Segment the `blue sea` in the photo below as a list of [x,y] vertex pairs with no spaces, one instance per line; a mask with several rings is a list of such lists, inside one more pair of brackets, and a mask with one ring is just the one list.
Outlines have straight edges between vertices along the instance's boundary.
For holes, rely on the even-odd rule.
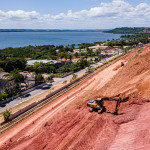
[[120,34],[104,33],[99,31],[97,32],[91,32],[85,31],[87,32],[80,31],[82,32],[77,31],[79,32],[0,32],[0,49],[2,49],[8,47],[21,47],[31,45],[35,46],[40,45],[63,45],[65,46],[69,44],[73,44],[88,43],[97,42],[101,41],[101,42],[105,41],[119,38],[121,36]]

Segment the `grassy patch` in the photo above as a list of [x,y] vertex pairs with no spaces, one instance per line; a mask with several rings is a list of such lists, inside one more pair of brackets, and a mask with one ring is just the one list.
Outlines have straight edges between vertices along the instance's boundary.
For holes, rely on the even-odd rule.
[[128,63],[132,61],[138,57],[140,55],[136,54],[135,56],[131,57],[128,61]]

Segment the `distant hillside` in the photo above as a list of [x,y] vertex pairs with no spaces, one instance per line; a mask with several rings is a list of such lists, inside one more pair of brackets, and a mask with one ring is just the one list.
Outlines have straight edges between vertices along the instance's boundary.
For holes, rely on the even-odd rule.
[[124,27],[120,28],[116,28],[108,31],[103,31],[106,33],[122,34],[129,34],[144,33],[150,33],[150,28],[142,27],[132,27],[134,28],[128,27]]
[[55,29],[0,29],[0,32],[98,32],[109,31],[105,29],[106,30],[102,29],[79,29],[71,30],[65,29],[67,30]]

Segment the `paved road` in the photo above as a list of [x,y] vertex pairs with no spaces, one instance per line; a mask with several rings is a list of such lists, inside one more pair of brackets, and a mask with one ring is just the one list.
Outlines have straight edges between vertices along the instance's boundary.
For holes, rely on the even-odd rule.
[[[23,102],[29,99],[30,98],[35,97],[33,96],[38,95],[46,91],[46,90],[50,90],[49,89],[54,87],[59,84],[65,82],[63,81],[68,80],[72,78],[72,75],[70,75],[64,78],[55,78],[53,83],[51,84],[46,84],[48,85],[41,87],[43,88],[39,88],[21,97],[19,97],[8,103],[0,107],[0,112],[5,111],[5,110],[10,108]],[[91,67],[96,67],[104,63],[104,62],[109,60],[116,56],[117,54],[109,58],[105,59],[103,59],[99,62],[95,64],[91,65]],[[82,73],[86,72],[87,69],[83,69],[77,72],[75,73],[78,75]]]

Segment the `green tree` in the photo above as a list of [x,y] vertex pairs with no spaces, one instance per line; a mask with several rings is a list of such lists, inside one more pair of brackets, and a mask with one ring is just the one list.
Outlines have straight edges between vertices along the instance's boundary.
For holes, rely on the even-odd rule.
[[33,65],[28,65],[24,68],[27,70],[31,72],[33,71]]
[[10,58],[6,60],[5,63],[5,67],[3,68],[6,72],[10,72],[14,70],[15,69],[23,70],[25,68],[26,64],[26,60],[23,58]]
[[50,73],[55,73],[55,67],[53,66],[48,67],[50,68]]
[[35,77],[35,82],[36,84],[41,83],[41,81],[45,80],[44,79],[42,75],[41,74],[37,74]]
[[58,53],[59,58],[61,58],[61,59],[65,57],[65,53],[63,52],[59,52],[61,53]]
[[77,51],[75,54],[74,54],[77,59],[79,55],[79,54]]
[[[15,95],[20,93],[21,92],[20,85],[20,84],[24,82],[24,76],[21,74],[20,74],[18,69],[14,69],[14,70],[9,73],[11,74],[6,75],[7,79],[7,80],[9,83],[9,87],[7,88],[12,89],[13,89],[13,94]],[[10,95],[12,95],[11,93]]]
[[1,92],[0,95],[0,101],[6,100],[8,96],[5,92]]
[[24,82],[24,76],[18,72],[14,71],[11,72],[12,78],[14,80],[15,84],[19,84]]
[[12,96],[12,94],[10,88],[5,88],[5,93],[6,93],[8,98]]
[[24,76],[21,74],[20,74],[18,69],[13,69],[15,70],[11,71],[10,76],[11,80],[15,83],[13,84],[18,84],[20,87],[20,84],[24,82]]
[[100,52],[99,50],[96,50],[96,56],[99,56]]
[[71,80],[69,81],[71,82],[77,78],[79,76],[77,74],[73,74],[73,76]]
[[41,83],[42,79],[43,81],[42,73],[46,72],[46,67],[44,63],[42,62],[35,62],[33,66],[33,70],[35,73],[35,84]]
[[72,60],[72,54],[69,54],[68,59],[69,57],[71,63]]
[[36,74],[40,74],[45,72],[46,68],[44,63],[42,62],[35,62],[33,66],[33,70],[35,73]]
[[64,56],[66,60],[68,59],[69,55],[69,53],[67,51]]

